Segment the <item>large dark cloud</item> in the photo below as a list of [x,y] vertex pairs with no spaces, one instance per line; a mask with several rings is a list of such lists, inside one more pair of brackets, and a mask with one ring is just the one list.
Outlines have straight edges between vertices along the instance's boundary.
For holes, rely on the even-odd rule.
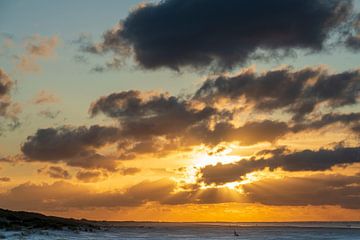
[[316,206],[323,205],[338,205],[344,208],[351,209],[360,209],[360,176],[346,176],[332,174],[334,175],[315,175],[307,177],[286,177],[282,179],[265,179],[243,186],[244,194],[246,194],[250,202],[255,202],[267,205],[285,206],[301,206],[312,205]]
[[104,127],[96,125],[89,127],[81,127],[75,128],[67,127],[55,128],[39,129],[33,136],[29,136],[26,141],[21,147],[21,150],[27,158],[28,161],[36,161],[57,162],[62,161],[71,166],[74,166],[88,168],[104,168],[110,170],[115,170],[116,166],[114,160],[106,157],[96,152],[96,148],[101,147],[109,143],[115,142],[119,137],[119,132],[117,128],[111,127]]
[[121,154],[120,158],[133,158],[136,154],[153,153],[163,153],[180,148],[182,144],[177,140],[183,137],[186,130],[193,126],[204,124],[206,125],[211,118],[218,115],[225,117],[226,114],[222,113],[211,107],[195,108],[191,102],[177,97],[166,94],[154,93],[149,93],[137,91],[123,91],[125,92],[114,93],[100,98],[92,104],[89,111],[92,116],[102,113],[117,120],[120,125],[120,130],[123,137],[118,143]]
[[[242,126],[237,127],[228,121],[232,120],[233,113],[207,106],[197,107],[194,101],[187,99],[181,99],[177,97],[160,94],[148,96],[144,93],[137,91],[129,91],[125,92],[115,93],[100,98],[91,105],[90,112],[92,116],[102,113],[119,121],[122,135],[127,139],[119,144],[120,148],[126,148],[128,153],[135,152],[139,153],[156,152],[166,149],[173,149],[183,145],[188,146],[204,144],[212,145],[216,145],[222,142],[228,142],[237,141],[244,145],[251,145],[260,142],[273,142],[290,131],[285,122],[272,121],[268,120],[262,121],[247,122]],[[168,140],[159,144],[158,137],[164,137]],[[210,126],[212,121],[214,123],[212,129]]]
[[156,4],[147,4],[132,11],[119,25],[105,33],[101,43],[82,47],[85,51],[96,53],[112,52],[116,55],[127,56],[132,48],[136,61],[143,67],[150,69],[165,67],[177,70],[182,67],[188,67],[199,68],[211,65],[217,68],[230,68],[237,64],[245,63],[258,50],[264,50],[268,53],[272,54],[280,51],[284,54],[293,49],[302,49],[314,51],[322,50],[327,39],[335,29],[346,22],[352,13],[352,0],[294,0],[290,1],[284,0],[273,1],[251,0],[238,1],[232,0],[225,2],[218,0],[198,0],[194,1],[166,0]]
[[146,94],[138,91],[124,91],[126,92],[114,93],[99,99],[91,105],[90,111],[91,115],[95,115],[101,112],[110,117],[119,119],[123,128],[125,133],[133,136],[137,134],[137,133],[151,135],[164,135],[170,133],[177,133],[182,131],[189,126],[193,124],[209,118],[216,113],[214,108],[206,107],[202,109],[198,109],[192,108],[191,103],[185,100],[181,100],[180,98],[163,94],[155,94],[151,96],[146,96]]
[[295,120],[302,120],[306,115],[315,111],[320,104],[325,104],[327,107],[334,108],[357,103],[360,87],[360,70],[347,71],[333,74],[328,72],[326,68],[305,68],[294,72],[290,67],[277,70],[268,71],[259,75],[252,71],[245,71],[236,76],[231,77],[221,76],[215,79],[210,79],[204,82],[202,86],[198,89],[195,95],[195,99],[201,99],[208,102],[213,102],[220,99],[236,100],[244,96],[247,103],[254,105],[257,110],[269,111],[271,110],[282,109],[292,114]]
[[223,184],[228,182],[232,182],[240,180],[245,177],[246,174],[257,171],[264,170],[265,168],[269,168],[269,170],[281,169],[285,171],[319,171],[330,170],[332,167],[342,165],[349,165],[355,163],[360,163],[360,147],[348,148],[340,147],[332,150],[322,149],[317,151],[307,150],[297,152],[289,153],[283,149],[279,149],[276,151],[261,153],[273,153],[271,157],[266,159],[263,157],[244,159],[234,163],[225,164],[219,163],[216,165],[209,165],[200,169],[200,180],[208,184]]

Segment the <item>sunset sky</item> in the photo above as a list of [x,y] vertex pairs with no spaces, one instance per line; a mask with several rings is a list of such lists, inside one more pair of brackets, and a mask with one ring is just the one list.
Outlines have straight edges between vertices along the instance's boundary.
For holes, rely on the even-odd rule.
[[249,0],[168,0],[164,1],[110,0],[104,1],[0,0],[0,208],[34,211],[52,215],[103,220],[172,221],[311,221],[360,220],[360,0],[279,0],[275,1]]

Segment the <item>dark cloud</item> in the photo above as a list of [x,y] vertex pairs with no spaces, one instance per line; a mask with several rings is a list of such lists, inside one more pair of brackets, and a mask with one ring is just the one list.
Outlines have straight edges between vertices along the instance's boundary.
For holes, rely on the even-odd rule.
[[232,142],[236,141],[243,145],[251,145],[262,142],[273,142],[275,141],[289,132],[289,129],[286,123],[282,122],[273,121],[267,120],[257,122],[246,122],[243,126],[237,127],[229,123],[225,122],[219,123],[215,125],[213,129],[209,129],[208,126],[201,125],[190,128],[186,133],[187,141],[202,144],[216,145],[222,142]]
[[79,180],[85,182],[96,182],[101,180],[103,175],[104,174],[100,171],[96,170],[90,171],[86,170],[82,170],[77,172],[76,177]]
[[9,94],[11,88],[13,83],[12,82],[10,78],[4,71],[0,69],[0,96],[2,97],[8,94]]
[[196,105],[195,101],[187,99],[183,99],[165,94],[138,92],[140,91],[124,91],[126,92],[114,93],[100,98],[92,104],[89,111],[92,117],[102,113],[119,121],[122,139],[118,141],[118,146],[120,153],[119,158],[124,159],[133,159],[137,154],[156,153],[160,153],[165,154],[172,151],[191,146],[203,144],[212,145],[216,145],[222,142],[229,142],[236,141],[244,145],[251,145],[260,142],[273,142],[290,131],[286,123],[282,122],[268,120],[256,122],[248,122],[241,126],[237,127],[228,122],[232,119],[232,113],[225,110],[219,110],[212,107]]
[[250,202],[254,202],[268,205],[285,206],[300,206],[313,205],[317,206],[322,205],[338,205],[344,208],[353,209],[360,209],[360,197],[359,193],[360,189],[360,176],[326,175],[315,175],[307,177],[287,177],[280,179],[265,179],[249,184],[243,186],[244,193]]
[[118,25],[104,34],[102,42],[97,44],[88,43],[82,47],[82,50],[100,55],[111,51],[114,55],[127,56],[132,49],[135,59],[143,68],[152,69],[166,67],[177,70],[183,67],[201,68],[211,66],[222,69],[244,63],[254,56],[257,50],[263,50],[269,55],[278,55],[285,54],[293,49],[303,49],[313,51],[319,51],[323,49],[327,39],[336,28],[346,23],[352,12],[352,0],[295,0],[291,1],[283,0],[273,2],[257,0],[251,0],[239,1],[233,0],[225,2],[218,0],[198,0],[189,2],[180,0],[169,0],[154,4],[147,4],[134,10]]
[[332,124],[339,123],[351,128],[354,132],[358,132],[356,128],[360,122],[360,113],[343,113],[345,114],[337,113],[328,113],[330,114],[326,114],[322,115],[320,119],[307,122],[303,123],[296,124],[290,129],[294,132],[297,132],[307,130],[317,130]]
[[0,124],[0,135],[1,135],[3,131],[10,130],[10,131],[15,129],[19,127],[21,125],[17,116],[21,110],[21,108],[19,104],[13,102],[11,98],[11,91],[14,85],[14,81],[0,68]]
[[353,27],[350,32],[351,32],[347,38],[345,42],[345,45],[350,49],[354,51],[359,51],[360,49],[360,14],[358,14],[354,19],[352,23]]
[[349,37],[346,42],[346,45],[353,50],[359,51],[360,49],[360,34],[358,35]]
[[10,92],[13,85],[13,82],[7,74],[1,69],[0,70],[0,117],[3,117],[8,115],[8,108],[10,107],[11,103]]
[[92,104],[89,111],[92,116],[102,113],[119,121],[121,132],[123,139],[117,143],[122,153],[120,157],[124,159],[132,159],[136,154],[153,153],[165,153],[169,151],[177,149],[181,145],[177,140],[183,136],[184,132],[192,126],[203,123],[205,124],[215,115],[222,115],[212,107],[197,108],[193,107],[191,102],[172,96],[166,94],[150,93],[135,91],[124,91],[126,92],[114,93],[100,98]]
[[38,112],[38,116],[39,116],[50,119],[54,119],[58,117],[61,112],[60,110],[54,111],[53,111],[49,109],[44,109],[46,110],[42,110]]
[[9,182],[12,180],[8,177],[0,177],[0,182]]
[[240,180],[244,178],[246,174],[257,171],[263,170],[267,168],[272,171],[276,169],[281,169],[285,171],[319,171],[330,170],[332,167],[342,165],[344,166],[360,162],[360,147],[348,148],[340,147],[332,150],[322,149],[317,151],[307,150],[290,153],[281,148],[277,151],[263,152],[261,154],[270,154],[274,155],[266,159],[263,157],[244,159],[234,163],[225,164],[219,163],[216,165],[209,165],[200,169],[200,180],[208,184],[223,184],[228,182],[232,182]]
[[104,127],[96,125],[89,127],[81,127],[75,128],[67,127],[55,128],[39,129],[33,136],[29,136],[26,141],[21,147],[21,150],[27,158],[28,161],[34,161],[57,162],[62,161],[71,166],[76,166],[86,168],[104,168],[112,171],[116,169],[116,165],[113,159],[103,156],[96,152],[96,148],[101,147],[109,143],[115,142],[119,136],[119,132],[117,128],[111,127]]
[[321,104],[325,104],[327,107],[334,108],[357,103],[360,87],[360,70],[347,71],[340,73],[332,74],[323,68],[305,68],[294,72],[291,68],[287,67],[282,69],[270,71],[258,75],[251,70],[243,72],[236,76],[231,77],[221,76],[215,79],[208,79],[197,91],[194,98],[212,102],[221,99],[235,100],[244,97],[248,104],[253,104],[257,110],[267,111],[281,109],[292,114],[295,120],[301,120],[308,114],[312,113]]
[[124,167],[120,169],[120,173],[125,176],[130,175],[134,175],[140,172],[141,170],[141,169],[133,167]]
[[44,168],[38,169],[38,173],[45,173],[51,177],[51,178],[60,179],[70,179],[71,177],[70,173],[66,170],[61,167],[57,166],[51,166],[47,168],[46,167]]
[[[104,97],[102,97],[93,103],[89,111],[92,116],[103,113],[109,117],[128,120],[127,123],[123,120],[122,124],[128,124],[128,128],[141,127],[139,126],[150,127],[149,131],[154,131],[155,135],[157,130],[157,125],[161,126],[162,131],[169,131],[165,129],[170,127],[172,131],[180,131],[195,122],[207,119],[215,113],[215,109],[208,107],[199,110],[192,108],[191,103],[176,97],[165,94],[148,94],[138,91],[132,90],[118,93],[114,93]],[[129,130],[133,131],[134,129]]]

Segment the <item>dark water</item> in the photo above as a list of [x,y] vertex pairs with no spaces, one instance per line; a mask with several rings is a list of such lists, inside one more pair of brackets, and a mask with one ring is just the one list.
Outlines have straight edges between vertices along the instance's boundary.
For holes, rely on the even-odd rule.
[[[315,240],[355,239],[360,240],[360,223],[265,223],[241,223],[193,224],[148,223],[138,224],[140,223],[129,223],[126,227],[122,222],[121,226],[115,223],[112,227],[107,227],[106,230],[98,230],[94,232],[55,231],[39,230],[33,231],[1,232],[1,235],[7,239],[47,239],[51,240],[70,239],[149,239],[156,240],[179,239],[217,239],[258,240],[262,239],[275,240],[287,239],[290,240],[296,239]],[[239,236],[233,236],[235,230]]]

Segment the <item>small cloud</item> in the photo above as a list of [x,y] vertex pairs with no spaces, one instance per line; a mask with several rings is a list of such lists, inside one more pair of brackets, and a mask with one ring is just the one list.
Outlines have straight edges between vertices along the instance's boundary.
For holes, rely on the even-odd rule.
[[37,171],[39,174],[44,173],[51,177],[51,178],[60,179],[70,179],[71,177],[71,176],[68,171],[62,168],[63,167],[55,166],[49,166],[51,167],[46,168],[48,167],[38,169]]
[[81,55],[75,55],[73,58],[75,62],[87,64],[88,62],[88,60],[85,56]]
[[125,167],[120,169],[120,173],[125,176],[128,175],[134,175],[141,171],[141,169],[133,167],[129,167],[127,168]]
[[41,104],[52,103],[56,103],[60,101],[60,99],[52,93],[45,91],[46,90],[42,90],[36,94],[31,101],[34,104]]
[[8,177],[0,177],[0,182],[9,182],[12,180]]
[[39,112],[38,111],[38,116],[45,118],[52,119],[54,119],[58,117],[61,112],[60,110],[56,111],[52,111],[48,109],[44,110],[43,110]]
[[79,170],[81,171],[77,172],[76,177],[79,180],[85,182],[97,182],[105,179],[107,176],[108,175],[98,170],[89,171],[87,170]]
[[38,72],[42,69],[38,63],[38,59],[44,59],[52,57],[55,55],[55,49],[58,45],[60,39],[56,36],[48,37],[44,37],[39,35],[35,35],[25,41],[25,52],[22,56],[18,57],[18,62],[16,66],[20,71],[27,72]]

